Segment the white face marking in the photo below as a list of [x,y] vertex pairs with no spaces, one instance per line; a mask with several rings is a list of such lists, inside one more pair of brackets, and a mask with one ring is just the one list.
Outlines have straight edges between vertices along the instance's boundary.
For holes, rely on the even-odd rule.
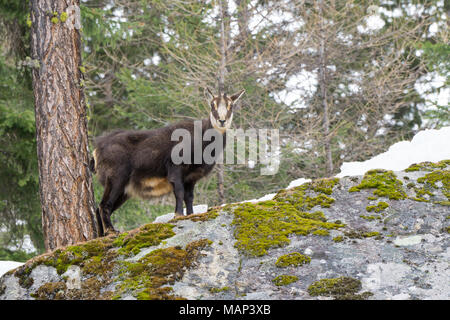
[[231,127],[233,112],[227,120],[228,107],[227,109],[227,101],[223,98],[221,98],[218,107],[216,104],[217,110],[217,114],[219,118],[220,119],[216,119],[212,112],[210,114],[210,120],[214,128],[223,134],[225,131]]
[[226,120],[226,116],[228,111],[225,99],[220,99],[219,105],[217,109],[218,114],[219,116],[219,120]]

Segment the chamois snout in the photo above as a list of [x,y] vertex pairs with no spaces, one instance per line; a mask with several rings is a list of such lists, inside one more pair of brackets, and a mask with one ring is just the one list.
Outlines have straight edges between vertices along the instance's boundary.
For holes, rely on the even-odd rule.
[[210,115],[210,120],[213,127],[217,130],[223,133],[231,127],[232,120],[233,116],[233,109],[234,105],[238,99],[242,96],[245,91],[246,90],[242,90],[232,96],[228,97],[226,93],[222,94],[221,95],[220,91],[218,96],[214,96],[209,88],[206,88],[205,93],[209,101],[211,110]]

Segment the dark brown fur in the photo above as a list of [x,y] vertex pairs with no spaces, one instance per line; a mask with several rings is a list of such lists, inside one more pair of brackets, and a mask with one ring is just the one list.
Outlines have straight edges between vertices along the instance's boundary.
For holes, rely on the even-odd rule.
[[[93,171],[97,172],[98,178],[105,190],[97,214],[100,227],[106,233],[114,230],[110,218],[111,214],[117,209],[130,197],[130,193],[138,195],[144,198],[150,198],[154,192],[158,197],[160,192],[173,191],[177,200],[175,212],[179,215],[183,213],[183,199],[186,204],[187,214],[193,214],[193,190],[196,182],[203,177],[210,173],[215,164],[188,164],[174,165],[171,160],[171,150],[179,141],[171,141],[172,132],[176,129],[181,128],[188,130],[193,138],[194,126],[194,121],[185,121],[179,123],[152,130],[133,131],[129,130],[116,130],[99,137],[95,141],[94,161],[91,161],[90,166]],[[212,128],[210,120],[205,118],[202,122],[202,132]],[[202,142],[202,151],[211,142]],[[222,136],[225,144],[226,137],[224,132]],[[194,141],[192,141],[192,151],[193,147]],[[191,163],[193,162],[193,151]],[[169,186],[173,190],[168,190]]]
[[[96,212],[101,235],[115,232],[110,219],[112,213],[122,205],[131,196],[137,196],[143,198],[157,197],[173,191],[176,199],[175,214],[183,215],[183,202],[185,202],[187,214],[193,214],[194,187],[197,181],[211,172],[215,163],[209,164],[203,162],[203,156],[200,164],[194,164],[194,145],[201,144],[202,155],[204,150],[212,141],[203,141],[202,136],[194,137],[194,121],[185,121],[179,123],[152,130],[133,131],[129,130],[117,130],[97,138],[95,142],[94,158],[90,163],[90,168],[97,173],[100,182],[104,188],[104,192],[100,205]],[[224,148],[226,141],[226,129],[231,126],[233,105],[242,95],[246,91],[242,90],[228,98],[226,94],[215,97],[208,88],[205,93],[209,98],[211,109],[210,118],[202,120],[202,134],[213,128],[218,132]],[[190,132],[191,140],[190,164],[173,164],[171,157],[172,150],[180,141],[171,141],[172,132],[177,129],[184,129]],[[213,159],[217,159],[217,155],[212,154]],[[222,153],[223,149],[217,152]]]

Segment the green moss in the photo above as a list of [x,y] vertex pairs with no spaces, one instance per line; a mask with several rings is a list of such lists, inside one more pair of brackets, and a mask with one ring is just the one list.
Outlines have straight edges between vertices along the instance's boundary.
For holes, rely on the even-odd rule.
[[51,22],[54,24],[57,24],[59,21],[59,19],[55,16],[51,18]]
[[[424,176],[417,179],[417,182],[424,185],[424,189],[429,191],[431,188],[435,189],[439,189],[438,182],[442,183],[442,192],[447,198],[450,202],[450,170],[436,170],[430,173],[429,173]],[[430,191],[429,194],[433,195]]]
[[303,235],[313,234],[320,235],[328,235],[330,229],[337,229],[346,225],[328,222],[322,211],[306,212],[317,206],[327,208],[336,200],[328,196],[332,194],[334,186],[340,181],[336,178],[331,179],[318,179],[300,186],[286,190],[280,190],[273,200],[256,203],[242,203],[231,207],[234,214],[234,219],[232,224],[236,226],[234,233],[237,240],[235,245],[240,251],[250,255],[259,256],[266,254],[269,248],[284,246],[290,242],[289,238],[290,234]]
[[31,267],[24,267],[20,268],[13,274],[20,280],[18,281],[20,286],[27,289],[31,287],[33,285],[34,281],[32,277],[30,277],[30,276],[32,269]]
[[118,251],[119,254],[128,255],[134,254],[135,255],[139,253],[141,248],[153,246],[160,244],[162,240],[169,238],[176,234],[172,231],[174,225],[170,224],[160,223],[156,223],[154,224],[147,224],[140,228],[138,232],[129,234],[118,242],[122,241],[121,247]]
[[342,236],[337,236],[332,239],[333,241],[339,243],[337,242],[342,242],[344,239],[344,237]]
[[415,187],[415,183],[411,182],[410,182],[405,186],[409,189],[414,188]]
[[339,178],[327,178],[323,179],[317,179],[303,185],[307,188],[309,188],[316,192],[321,193],[328,194],[326,195],[331,195],[334,187],[339,181]]
[[294,266],[295,267],[310,263],[311,259],[310,257],[301,254],[297,252],[293,252],[288,254],[280,256],[277,260],[275,264],[276,266],[281,268],[284,267]]
[[170,222],[174,222],[182,220],[190,220],[195,222],[206,221],[214,219],[218,216],[221,210],[225,210],[230,207],[230,205],[226,205],[228,206],[210,208],[207,212],[198,214],[194,214],[183,216],[178,216],[172,219]]
[[378,232],[369,232],[358,230],[352,230],[345,232],[345,236],[349,237],[347,238],[357,239],[361,239],[365,238],[376,237],[377,240],[382,239],[382,237],[380,233]]
[[64,282],[48,282],[50,283],[46,283],[40,287],[38,289],[35,293],[31,294],[31,296],[38,300],[60,300],[64,299],[65,295],[66,286]]
[[436,163],[428,162],[423,162],[418,164],[414,164],[404,170],[407,172],[418,171],[433,171],[436,169],[444,169],[448,166],[450,166],[450,160],[443,160]]
[[138,299],[179,299],[182,298],[171,294],[172,288],[167,286],[182,278],[185,271],[191,267],[196,260],[201,254],[201,250],[211,245],[211,241],[207,239],[202,239],[189,243],[184,249],[178,246],[154,250],[136,262],[130,262],[124,261],[121,263],[123,267],[118,279],[122,281],[115,298],[120,298],[121,295],[128,293],[135,295]]
[[329,231],[327,230],[316,230],[312,232],[313,235],[324,236],[329,236]]
[[67,19],[68,18],[68,14],[66,12],[62,12],[60,16],[60,21],[64,23]]
[[128,236],[128,232],[124,232],[124,233],[119,234],[117,238],[112,243],[114,247],[122,247],[124,245],[124,241],[127,236]]
[[[413,188],[415,192],[416,196],[410,198],[413,200],[423,202],[432,202],[436,204],[445,205],[450,205],[450,170],[435,170],[416,180],[421,185],[417,185]],[[436,190],[441,190],[442,194],[447,198],[447,201],[433,201],[435,195],[433,192]],[[437,184],[442,184],[441,186]]]
[[288,285],[299,280],[300,279],[296,276],[286,275],[280,275],[278,276],[271,281],[277,286],[283,286]]
[[[126,268],[128,264],[117,259],[119,255],[130,255],[138,253],[142,247],[153,246],[174,235],[172,224],[149,224],[135,230],[112,237],[98,238],[79,245],[69,246],[41,256],[36,258],[31,262],[23,266],[16,274],[19,278],[19,283],[23,286],[29,288],[33,283],[29,273],[37,266],[41,264],[54,267],[61,276],[70,266],[75,265],[80,266],[83,276],[88,278],[82,281],[82,290],[67,290],[58,287],[58,292],[54,294],[52,286],[41,287],[34,295],[38,299],[111,299],[112,292],[100,292],[101,288],[116,280],[112,278],[113,270],[125,265],[125,272],[134,271],[132,279],[123,279],[123,286],[132,286],[133,282],[140,283],[147,273],[142,277],[137,277],[138,267],[148,263],[150,269],[156,268],[149,278],[153,284],[140,293],[140,298],[156,296],[162,298],[170,296],[167,288],[159,288],[158,283],[168,282],[163,279],[164,271],[173,266],[173,262],[165,263],[171,259],[164,260],[162,254],[158,256],[159,250],[153,252],[153,260],[146,256],[150,261],[142,260],[135,264],[130,264],[130,269]],[[180,259],[181,271],[177,269],[177,274],[182,274],[184,269],[190,265],[193,256],[200,255],[198,250],[212,243],[206,239],[189,244],[183,251],[184,255],[175,255],[174,259]],[[173,247],[169,255],[176,251]],[[168,279],[177,277],[171,274]]]
[[234,208],[234,219],[232,224],[236,226],[234,233],[236,240],[235,245],[240,251],[250,255],[259,256],[265,255],[269,248],[284,246],[290,242],[288,237],[292,234],[303,235],[307,235],[317,230],[324,230],[337,229],[345,225],[321,221],[324,219],[323,214],[314,214],[310,215],[298,210],[295,206],[288,202],[286,203],[271,200],[252,204],[254,203],[243,203]]
[[[327,196],[332,194],[332,189],[339,181],[338,177],[333,179],[318,179],[313,181],[291,189],[279,191],[273,200],[280,202],[288,202],[294,206],[300,211],[306,211],[311,209],[316,206],[320,206],[324,208],[329,208],[336,199]],[[306,193],[311,193],[313,192],[318,195],[309,195]]]
[[162,287],[164,288],[147,289],[142,291],[138,293],[136,298],[139,300],[184,300],[183,298],[175,296],[172,294],[173,288],[169,287]]
[[83,244],[75,246],[69,246],[63,250],[55,250],[52,255],[36,261],[35,265],[43,263],[42,264],[56,268],[58,274],[62,274],[66,272],[69,266],[73,265],[77,265],[81,267],[85,273],[103,274],[109,272],[114,265],[111,263],[106,263],[115,259],[116,253],[108,250],[113,247],[113,239],[104,237],[92,240]]
[[226,286],[225,287],[219,288],[214,288],[214,287],[209,289],[210,292],[213,293],[218,293],[225,292],[230,290],[230,287]]
[[379,220],[382,218],[379,216],[372,215],[368,216],[364,215],[360,215],[360,217],[366,220],[371,221],[378,219]]
[[372,212],[373,211],[378,213],[385,210],[389,205],[388,203],[381,201],[376,205],[368,206],[367,205],[366,209],[368,212]]
[[380,235],[380,233],[378,232],[366,232],[362,234],[364,238],[373,237],[381,236]]
[[364,176],[360,184],[349,189],[349,192],[358,192],[364,189],[375,189],[373,192],[374,196],[382,197],[386,197],[392,200],[400,200],[406,198],[406,194],[402,187],[402,182],[396,178],[395,174],[391,171],[378,169],[368,171]]
[[332,297],[338,300],[363,300],[368,298],[372,294],[368,292],[361,294],[356,293],[362,289],[361,281],[350,277],[338,277],[340,278],[323,279],[315,282],[310,285],[307,290],[311,296],[325,296]]
[[[142,227],[133,232],[120,234],[116,237],[110,237],[98,238],[79,245],[69,246],[67,248],[55,250],[51,255],[47,255],[37,259],[29,266],[24,270],[31,270],[37,265],[42,264],[56,268],[58,274],[64,274],[71,265],[75,265],[79,266],[84,274],[90,274],[98,276],[106,280],[115,265],[114,259],[120,254],[129,255],[133,253],[135,254],[139,252],[140,248],[159,244],[162,240],[174,235],[172,230],[173,225],[163,224],[151,224]],[[118,250],[109,250],[113,248],[118,248]]]

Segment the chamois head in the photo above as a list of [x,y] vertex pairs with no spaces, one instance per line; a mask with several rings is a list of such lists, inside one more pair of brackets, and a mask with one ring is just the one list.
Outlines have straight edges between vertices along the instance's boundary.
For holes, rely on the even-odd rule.
[[209,88],[206,88],[205,93],[209,101],[211,109],[210,116],[210,120],[213,127],[220,132],[223,133],[230,128],[232,122],[233,114],[233,108],[234,104],[243,94],[246,90],[242,90],[232,96],[228,97],[226,93],[221,94],[219,90],[219,96],[214,96]]

